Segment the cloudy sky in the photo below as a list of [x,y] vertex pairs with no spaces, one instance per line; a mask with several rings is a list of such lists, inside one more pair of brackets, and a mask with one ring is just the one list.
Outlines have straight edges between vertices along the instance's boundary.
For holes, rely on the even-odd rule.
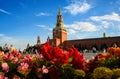
[[13,44],[16,49],[22,48],[21,49],[25,48],[27,43],[31,43],[29,44],[32,45],[36,44],[37,36],[40,36],[41,40],[42,43],[44,43],[49,35],[50,37],[51,39],[52,37],[52,30],[55,26],[56,22],[56,18],[58,10],[58,8],[61,8],[63,16],[64,24],[67,29],[68,33],[68,37],[66,37],[70,40],[76,39],[95,38],[103,37],[103,32],[106,32],[106,35],[110,37],[115,36],[120,36],[120,0],[0,0],[0,46],[3,46],[6,42],[8,45]]

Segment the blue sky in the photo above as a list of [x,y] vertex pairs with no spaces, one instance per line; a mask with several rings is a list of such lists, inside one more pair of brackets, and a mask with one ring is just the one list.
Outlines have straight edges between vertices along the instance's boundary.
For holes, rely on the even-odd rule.
[[36,44],[37,36],[39,35],[41,39],[41,41],[43,44],[46,40],[49,35],[51,39],[52,37],[52,30],[55,26],[56,24],[56,18],[58,10],[58,8],[61,8],[62,11],[64,24],[68,32],[68,40],[78,39],[91,38],[96,38],[103,37],[103,32],[106,32],[106,36],[109,37],[116,36],[120,36],[120,0],[0,0],[0,46],[2,46],[6,43],[8,43],[8,45],[13,44],[16,49],[20,49],[19,48],[23,49],[25,48],[27,43],[31,43],[29,44],[32,45]]

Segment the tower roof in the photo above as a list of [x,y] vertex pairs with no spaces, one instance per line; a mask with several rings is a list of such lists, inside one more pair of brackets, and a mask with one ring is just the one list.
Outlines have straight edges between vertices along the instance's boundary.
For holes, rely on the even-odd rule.
[[53,31],[56,30],[62,30],[66,31],[65,27],[64,26],[62,14],[60,7],[58,10],[57,21],[56,26],[53,30]]
[[51,40],[50,39],[50,37],[48,35],[47,41]]

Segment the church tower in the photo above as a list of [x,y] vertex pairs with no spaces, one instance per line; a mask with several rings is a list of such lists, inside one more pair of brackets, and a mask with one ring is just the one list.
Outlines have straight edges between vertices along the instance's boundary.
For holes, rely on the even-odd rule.
[[41,44],[40,37],[39,35],[37,38],[37,45],[40,45]]
[[[60,40],[59,44],[60,43],[59,45],[63,45],[62,44],[66,39],[67,41],[67,31],[65,27],[64,26],[62,14],[61,10],[60,9],[58,10],[57,21],[56,26],[53,30],[53,39],[59,39]],[[58,44],[57,43],[57,45],[58,45]]]

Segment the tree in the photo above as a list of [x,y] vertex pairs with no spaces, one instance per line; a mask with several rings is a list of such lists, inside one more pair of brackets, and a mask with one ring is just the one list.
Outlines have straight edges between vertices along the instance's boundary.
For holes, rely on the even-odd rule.
[[0,51],[3,51],[2,47],[0,45]]

